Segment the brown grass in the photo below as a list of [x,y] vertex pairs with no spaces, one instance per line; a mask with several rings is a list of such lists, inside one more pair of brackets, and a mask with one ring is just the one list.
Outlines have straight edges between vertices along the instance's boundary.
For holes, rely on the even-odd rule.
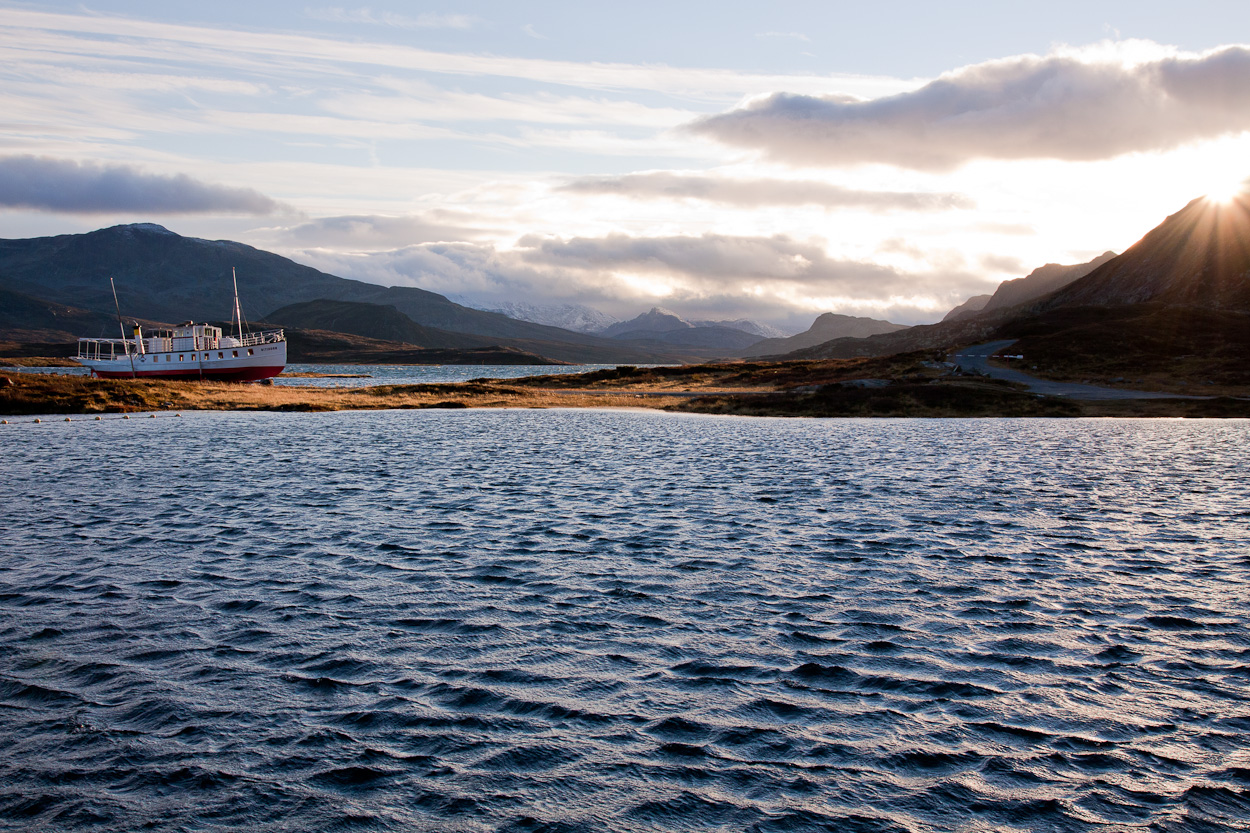
[[736,391],[741,392],[778,391],[800,386],[822,385],[859,379],[932,379],[944,374],[938,363],[946,359],[942,351],[921,351],[885,357],[786,361],[744,361],[656,367],[621,366],[580,374],[536,376],[510,380],[509,385],[526,388],[605,390],[624,390],[646,392]]
[[[440,408],[645,408],[721,414],[830,417],[847,416],[906,417],[1012,416],[1195,416],[1250,417],[1250,402],[1228,398],[1202,401],[1144,400],[1104,403],[1046,399],[1019,391],[1004,383],[958,379],[936,379],[927,358],[700,366],[682,368],[620,369],[576,376],[550,376],[513,380],[476,380],[464,383],[357,387],[315,387],[190,381],[108,380],[79,376],[15,373],[0,375],[0,414],[90,414],[196,410],[317,411]],[[865,387],[828,380],[864,377],[879,379],[893,373],[892,383]]]
[[662,407],[663,401],[626,392],[604,394],[515,389],[501,382],[424,385],[399,385],[350,388],[335,388],[227,383],[221,382],[93,379],[89,377],[14,373],[0,377],[0,414],[71,414],[130,413],[151,411],[226,410],[325,411],[457,407]]
[[0,367],[80,367],[79,363],[76,359],[63,357],[34,356],[32,357],[0,357]]

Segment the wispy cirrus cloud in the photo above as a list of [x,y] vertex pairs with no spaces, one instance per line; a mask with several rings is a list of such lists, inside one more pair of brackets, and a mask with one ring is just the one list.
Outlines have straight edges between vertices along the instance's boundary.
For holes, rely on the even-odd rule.
[[292,209],[252,189],[225,186],[202,182],[184,174],[166,175],[146,173],[128,165],[81,162],[28,155],[0,157],[0,205],[11,208],[24,208],[73,214],[92,214],[122,212],[158,212],[174,214],[223,213],[267,215]]
[[361,24],[392,27],[406,29],[470,29],[480,21],[474,15],[424,13],[413,16],[384,11],[376,11],[368,7],[352,9],[340,7],[305,8],[304,14],[311,19],[327,22]]
[[758,33],[756,37],[763,39],[780,39],[795,40],[803,42],[810,42],[810,38],[804,34],[796,32],[789,32],[770,31]]
[[1129,44],[1119,50],[1104,48],[1078,52],[1066,50],[1045,57],[1021,56],[961,68],[915,90],[888,97],[863,100],[844,95],[774,93],[733,111],[695,121],[688,130],[733,146],[755,149],[776,160],[799,165],[840,166],[881,163],[920,170],[948,170],[977,158],[1099,160],[1133,152],[1171,149],[1188,142],[1250,130],[1250,46],[1230,46],[1202,54],[1172,54],[1129,58],[1123,53],[1148,51],[1149,44]]
[[697,200],[724,205],[747,208],[774,205],[812,205],[830,208],[851,208],[877,212],[894,211],[917,211],[926,212],[973,208],[974,201],[962,194],[861,190],[810,180],[750,179],[659,171],[608,177],[581,178],[557,187],[557,191],[585,194],[622,196],[637,199]]
[[64,62],[79,60],[78,56],[111,56],[138,71],[140,61],[177,62],[287,78],[294,72],[316,77],[368,68],[441,75],[495,77],[588,89],[643,90],[671,95],[734,96],[784,89],[815,93],[834,87],[863,95],[884,94],[916,86],[912,81],[852,74],[838,75],[763,74],[711,68],[685,68],[654,64],[596,63],[436,51],[401,45],[276,32],[252,32],[137,20],[124,17],[69,15],[19,9],[0,9],[0,43],[9,40],[14,58],[40,52]]

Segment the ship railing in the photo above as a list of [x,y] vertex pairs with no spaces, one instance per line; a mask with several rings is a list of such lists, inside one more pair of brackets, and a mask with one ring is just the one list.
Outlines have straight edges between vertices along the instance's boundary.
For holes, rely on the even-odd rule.
[[284,330],[278,329],[245,334],[241,337],[234,337],[240,346],[252,346],[271,343],[276,343],[284,341]]
[[[105,338],[78,338],[78,359],[100,360],[126,358],[132,353],[139,354],[133,339]],[[284,330],[278,329],[245,334],[241,337],[234,337],[236,346],[245,347],[284,342]],[[193,350],[221,349],[222,345],[218,341],[214,347],[207,340],[197,338],[193,347],[186,349]]]
[[131,339],[79,338],[78,343],[78,352],[77,359],[104,360],[119,358],[126,358],[133,350],[135,345]]

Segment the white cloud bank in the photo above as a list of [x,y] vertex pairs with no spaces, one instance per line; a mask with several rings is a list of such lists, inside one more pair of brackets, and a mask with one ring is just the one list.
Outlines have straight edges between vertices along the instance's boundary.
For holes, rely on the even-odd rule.
[[122,212],[156,212],[173,214],[224,213],[263,215],[290,210],[278,202],[252,189],[222,186],[202,182],[184,174],[164,175],[146,173],[129,166],[117,164],[107,165],[26,155],[0,157],[0,206],[76,214],[92,214]]
[[641,199],[697,200],[731,206],[748,208],[772,205],[811,205],[829,208],[851,208],[879,212],[901,210],[929,212],[973,208],[974,202],[962,194],[870,190],[856,189],[810,180],[752,179],[657,171],[610,177],[589,177],[578,179],[558,187],[556,191],[595,195],[610,195]]
[[589,305],[618,317],[633,317],[640,309],[660,303],[679,305],[684,315],[700,318],[751,318],[794,331],[805,329],[818,313],[835,308],[911,324],[933,318],[982,286],[975,276],[955,268],[918,274],[872,263],[830,257],[819,242],[796,240],[785,236],[759,237],[719,235],[648,237],[612,234],[600,237],[525,237],[509,250],[477,243],[428,243],[384,251],[348,254],[324,249],[287,251],[297,260],[328,272],[378,284],[420,286],[489,309],[519,298],[535,304],[572,302]]
[[687,130],[730,145],[758,150],[776,160],[797,165],[840,166],[881,163],[918,170],[948,170],[975,159],[1054,159],[1076,161],[1105,159],[1132,152],[1168,150],[1186,143],[1250,130],[1250,46],[1229,46],[1199,55],[1167,55],[1132,61],[1106,50],[1008,58],[961,68],[908,93],[863,101],[846,96],[775,93],[729,112],[695,121]]

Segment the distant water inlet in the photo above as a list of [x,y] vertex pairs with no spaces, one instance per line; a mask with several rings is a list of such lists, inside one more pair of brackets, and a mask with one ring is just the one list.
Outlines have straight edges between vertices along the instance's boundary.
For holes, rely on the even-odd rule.
[[584,411],[408,411],[318,414],[199,413],[175,419],[25,423],[0,429],[0,828],[29,830],[854,831],[1205,831],[1249,829],[1250,772],[1250,423],[1235,421],[781,421]]

